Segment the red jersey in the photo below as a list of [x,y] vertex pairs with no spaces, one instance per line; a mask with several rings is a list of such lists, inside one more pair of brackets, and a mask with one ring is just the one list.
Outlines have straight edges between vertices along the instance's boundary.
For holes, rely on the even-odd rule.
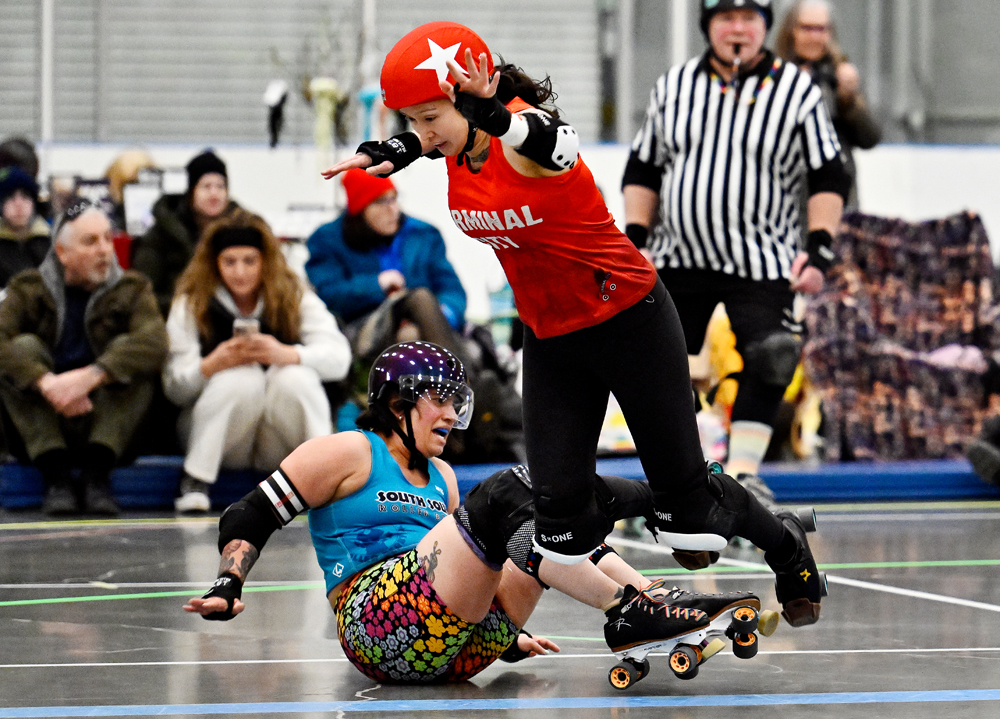
[[[626,236],[618,230],[589,170],[580,157],[573,168],[556,177],[526,177],[517,172],[505,158],[500,140],[493,137],[489,155],[480,172],[474,175],[466,166],[457,166],[457,157],[448,157],[449,205],[454,223],[467,235],[492,247],[501,263],[512,288],[519,317],[540,338],[554,337],[598,324],[639,301],[656,283],[656,271]],[[514,112],[530,107],[518,99],[507,105]]]

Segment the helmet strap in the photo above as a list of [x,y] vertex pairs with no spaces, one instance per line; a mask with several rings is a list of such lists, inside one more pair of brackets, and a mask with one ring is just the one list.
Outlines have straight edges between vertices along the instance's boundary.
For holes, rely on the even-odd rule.
[[468,121],[469,130],[467,142],[457,158],[457,165],[462,167],[463,161],[468,160],[468,154],[472,149],[476,139],[476,135],[478,128],[472,121]]
[[405,412],[406,433],[400,428],[397,416],[385,405],[379,402],[375,404],[376,410],[379,414],[392,428],[393,432],[400,437],[410,456],[408,469],[418,469],[426,474],[428,470],[428,459],[417,450],[412,424],[411,413],[412,405]]

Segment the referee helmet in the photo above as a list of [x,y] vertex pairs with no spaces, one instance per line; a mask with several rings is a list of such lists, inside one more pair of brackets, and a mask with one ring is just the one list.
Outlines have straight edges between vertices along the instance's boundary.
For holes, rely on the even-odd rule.
[[708,36],[708,26],[711,19],[715,14],[721,11],[739,9],[748,9],[755,10],[763,16],[767,30],[770,30],[773,23],[773,12],[771,0],[701,0],[700,27],[704,35]]

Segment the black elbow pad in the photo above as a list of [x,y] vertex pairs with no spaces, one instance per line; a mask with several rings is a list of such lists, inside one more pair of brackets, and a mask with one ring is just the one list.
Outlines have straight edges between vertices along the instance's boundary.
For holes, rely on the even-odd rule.
[[528,122],[528,136],[520,146],[515,148],[518,153],[534,161],[545,168],[556,171],[564,170],[575,165],[579,150],[579,136],[573,127],[548,115],[535,112],[524,112],[519,115]]

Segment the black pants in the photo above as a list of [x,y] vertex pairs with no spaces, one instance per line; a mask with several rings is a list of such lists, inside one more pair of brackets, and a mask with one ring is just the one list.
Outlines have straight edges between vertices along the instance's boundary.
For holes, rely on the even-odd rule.
[[596,450],[611,391],[620,404],[654,495],[685,494],[708,477],[698,434],[684,340],[676,310],[662,283],[658,281],[651,293],[631,307],[599,325],[552,338],[539,339],[525,326],[523,356],[523,410],[527,454],[536,504],[540,495],[553,498],[559,518],[575,516],[592,495],[596,470]]
[[[709,321],[718,303],[724,304],[736,342],[736,349],[742,356],[747,345],[778,333],[800,334],[801,328],[793,319],[794,295],[786,280],[760,281],[726,275],[718,272],[664,268],[659,274],[675,304],[683,330],[688,354],[696,355],[701,351]],[[739,390],[731,412],[731,421],[752,421],[772,425],[786,388],[762,382],[753,367],[745,366],[740,378]]]

